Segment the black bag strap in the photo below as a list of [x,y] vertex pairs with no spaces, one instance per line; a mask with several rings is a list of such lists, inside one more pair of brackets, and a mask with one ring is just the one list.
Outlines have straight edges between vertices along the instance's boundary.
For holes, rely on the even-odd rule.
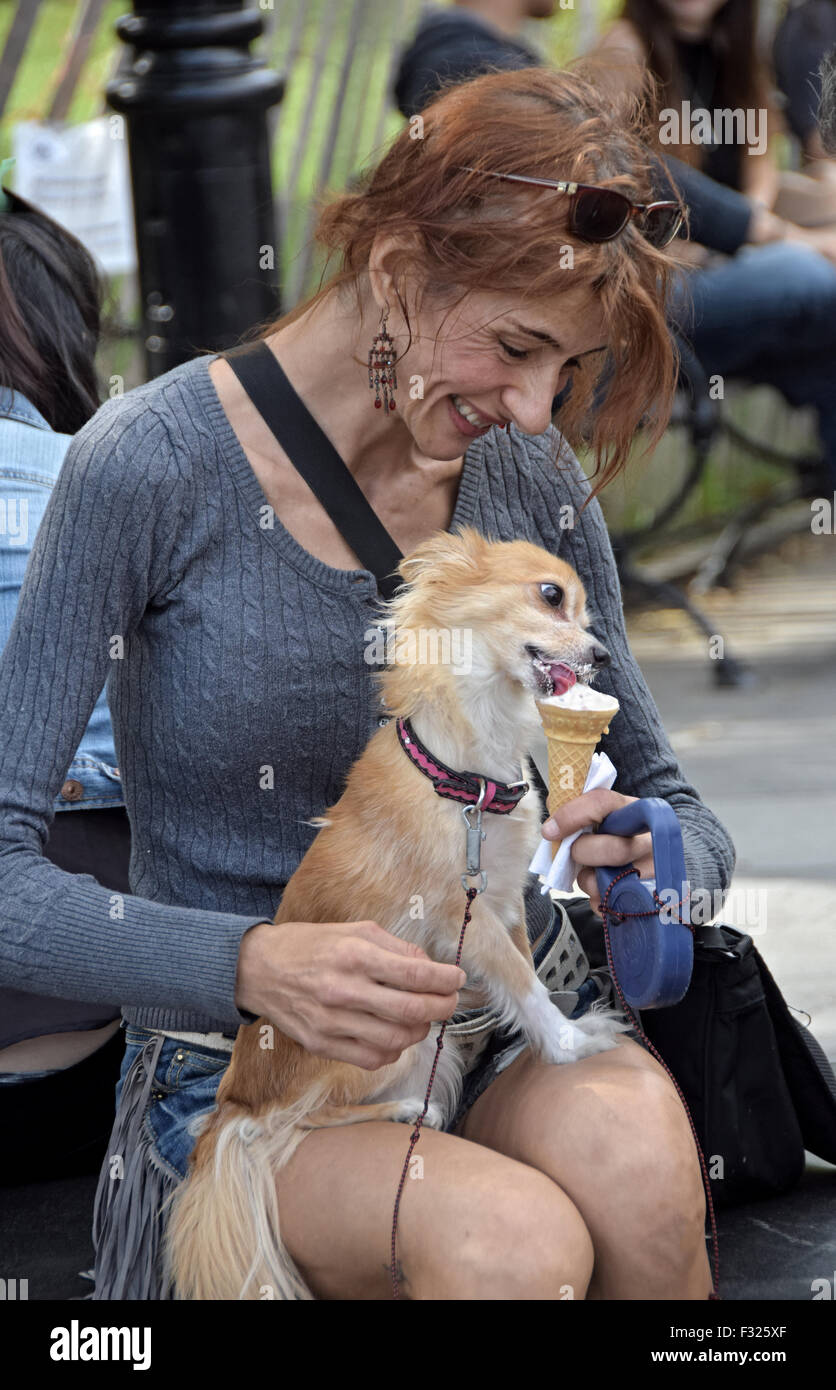
[[220,354],[230,365],[253,403],[297,470],[317,497],[342,535],[366,568],[375,575],[381,596],[388,600],[403,581],[395,572],[403,554],[377,516],[345,463],[303,402],[265,341],[242,345]]
[[[344,462],[304,404],[266,343],[262,340],[253,344],[244,344],[220,354],[229,363],[254,405],[297,469],[328,513],[335,525],[365,566],[375,575],[381,597],[388,600],[403,581],[395,572],[404,554],[382,524]],[[530,758],[532,779],[541,799],[543,820],[548,814],[546,785]]]

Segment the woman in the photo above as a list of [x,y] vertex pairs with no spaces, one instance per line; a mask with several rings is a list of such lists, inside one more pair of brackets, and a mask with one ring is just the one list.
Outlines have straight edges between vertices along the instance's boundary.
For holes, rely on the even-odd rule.
[[[94,361],[99,337],[101,286],[94,262],[81,243],[55,221],[13,193],[0,189],[0,517],[0,647],[10,634],[30,550],[72,436],[93,416],[99,404]],[[118,1003],[90,1002],[83,989],[71,998],[55,998],[50,988],[32,994],[24,978],[16,987],[0,988],[0,1119],[5,1137],[0,1156],[0,1182],[9,1183],[98,1171],[113,1120],[113,1096],[124,1051]],[[105,692],[100,694],[52,803],[56,812],[44,853],[51,862],[74,874],[90,873],[104,886],[127,894],[130,839]],[[0,181],[12,162],[0,165]]]
[[[463,973],[386,934],[375,922],[271,924],[280,893],[315,833],[308,821],[332,801],[382,714],[364,655],[377,589],[218,357],[199,357],[100,409],[69,452],[51,521],[39,535],[21,602],[22,624],[0,667],[0,710],[19,708],[27,660],[65,690],[68,718],[56,752],[38,726],[0,715],[0,899],[15,972],[41,977],[40,943],[48,940],[55,988],[77,977],[123,999],[128,1043],[114,1129],[95,1204],[96,1299],[163,1296],[160,1205],[185,1174],[195,1118],[210,1108],[238,1026],[262,1014],[313,1052],[376,1069],[454,1011]],[[671,228],[649,219],[644,235],[631,218],[607,244],[588,241],[602,205],[464,170],[471,168],[600,183],[642,202],[647,152],[621,116],[601,115],[599,93],[580,76],[535,69],[465,83],[425,111],[422,139],[403,132],[358,192],[337,198],[322,211],[318,233],[344,264],[318,295],[261,333],[403,552],[439,529],[470,522],[501,539],[530,535],[579,568],[614,666],[608,684],[623,705],[606,747],[620,771],[620,790],[581,795],[560,814],[560,834],[591,824],[635,795],[664,795],[678,811],[693,886],[727,888],[735,856],[727,833],[683,778],[625,638],[618,582],[600,510],[572,453],[550,427],[551,399],[574,376],[566,428],[576,434],[603,369],[611,368],[590,438],[604,475],[623,466],[636,425],[653,410],[660,432],[671,400],[673,368],[662,308],[667,257],[647,239]],[[402,1289],[412,1298],[575,1298],[707,1298],[711,1286],[704,1242],[704,1199],[691,1132],[669,1077],[630,1038],[608,1053],[567,1068],[480,1058],[450,1130],[423,1136],[424,1181],[410,1183],[400,1211]],[[387,1298],[392,1185],[403,1161],[406,1130],[385,1122],[311,1134],[277,1181],[287,1246],[317,1298]],[[125,918],[109,916],[106,893],[44,865],[37,841],[62,753],[92,703],[114,633],[123,639],[111,694],[134,849]],[[651,872],[647,840],[584,835],[575,844],[581,887],[593,887],[593,864],[637,862]],[[398,353],[396,410],[375,409],[367,368],[369,346],[385,323]],[[526,900],[531,941],[550,929],[550,908],[533,880]],[[83,621],[90,637],[71,664],[66,628]],[[55,658],[38,656],[26,632],[48,630]],[[464,410],[510,426],[510,433],[468,423]]]
[[[622,17],[602,40],[596,55],[611,63],[614,80],[635,91],[648,69],[659,82],[659,135],[667,152],[688,159],[709,176],[746,194],[766,224],[765,245],[746,247],[730,259],[711,258],[703,248],[688,246],[682,259],[695,268],[673,295],[672,318],[689,342],[706,373],[776,386],[793,406],[815,406],[824,458],[821,471],[811,486],[826,493],[836,487],[836,395],[833,390],[833,364],[836,353],[836,202],[832,185],[800,175],[779,175],[767,137],[768,82],[755,55],[755,0],[625,0]],[[698,110],[710,113],[717,143],[706,142],[707,132],[693,116]],[[740,111],[749,125],[723,124],[722,111]]]
[[[772,97],[772,77],[759,57],[756,40],[757,0],[624,0],[622,15],[598,44],[598,54],[621,55],[639,71],[647,68],[660,86],[660,137],[668,152],[695,166],[719,182],[741,192],[778,215],[802,226],[831,225],[836,221],[836,198],[826,182],[779,169],[773,144],[780,122]],[[741,111],[747,119],[724,125],[720,116],[716,129],[709,131],[699,124],[698,111],[711,114],[724,111]],[[663,113],[675,111],[675,122]]]

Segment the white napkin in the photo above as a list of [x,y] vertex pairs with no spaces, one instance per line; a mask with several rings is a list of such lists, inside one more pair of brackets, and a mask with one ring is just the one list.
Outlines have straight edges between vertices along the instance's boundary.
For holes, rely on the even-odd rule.
[[[590,825],[565,838],[552,860],[553,841],[543,839],[529,866],[529,871],[539,875],[542,885],[541,894],[554,890],[569,893],[573,890],[575,879],[575,868],[571,861],[571,846],[580,834],[586,833],[592,829]],[[617,771],[607,753],[594,753],[583,791],[601,788],[611,789],[617,776]]]

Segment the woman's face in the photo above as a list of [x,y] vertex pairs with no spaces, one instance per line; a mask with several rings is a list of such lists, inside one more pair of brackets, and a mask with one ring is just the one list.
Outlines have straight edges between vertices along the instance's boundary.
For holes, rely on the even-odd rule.
[[658,0],[660,8],[668,20],[673,31],[677,36],[685,38],[698,38],[707,36],[714,18],[728,0]]
[[436,307],[426,298],[420,315],[409,309],[414,331],[412,346],[404,353],[408,337],[391,329],[398,354],[398,409],[419,450],[429,458],[453,460],[459,458],[473,439],[485,434],[492,424],[513,423],[524,434],[539,435],[549,428],[553,398],[565,387],[576,365],[585,354],[602,349],[608,343],[600,300],[585,287],[577,287],[551,300],[525,301],[517,297],[472,291],[459,305],[448,311],[449,301]]

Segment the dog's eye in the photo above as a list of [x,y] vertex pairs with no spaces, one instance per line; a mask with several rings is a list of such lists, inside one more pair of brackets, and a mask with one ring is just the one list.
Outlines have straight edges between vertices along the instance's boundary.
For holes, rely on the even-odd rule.
[[547,603],[552,607],[558,608],[563,605],[565,597],[564,591],[558,586],[552,583],[544,583],[540,585],[540,591]]

